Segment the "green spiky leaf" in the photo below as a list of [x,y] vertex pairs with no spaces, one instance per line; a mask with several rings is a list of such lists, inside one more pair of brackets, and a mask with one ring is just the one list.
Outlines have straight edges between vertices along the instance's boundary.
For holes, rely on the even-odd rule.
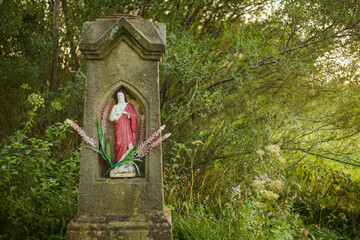
[[106,152],[109,159],[111,159],[111,151],[110,146],[110,142],[108,139],[106,146]]
[[120,165],[133,162],[133,164],[137,165],[136,164],[136,163],[131,160],[135,152],[138,147],[138,143],[129,153],[123,160],[118,162],[110,167],[106,173],[103,175],[105,176],[114,168],[119,165]]

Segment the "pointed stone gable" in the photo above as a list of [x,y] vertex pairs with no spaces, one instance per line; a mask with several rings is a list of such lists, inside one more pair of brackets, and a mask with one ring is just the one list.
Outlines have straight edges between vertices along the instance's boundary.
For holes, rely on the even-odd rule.
[[165,39],[164,35],[165,31],[165,25],[161,23],[153,22],[149,20],[145,20],[140,18],[127,18],[120,15],[120,18],[98,19],[94,22],[88,22],[84,24],[82,37],[79,46],[82,53],[87,60],[96,59],[102,59],[110,53],[114,48],[116,46],[123,41],[133,48],[143,59],[161,61],[165,51]]

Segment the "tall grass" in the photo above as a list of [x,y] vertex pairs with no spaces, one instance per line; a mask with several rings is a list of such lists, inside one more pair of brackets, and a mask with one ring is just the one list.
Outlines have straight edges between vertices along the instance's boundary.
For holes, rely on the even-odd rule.
[[333,166],[326,164],[319,159],[309,158],[296,164],[297,161],[293,155],[283,152],[277,147],[273,145],[267,148],[257,152],[254,156],[258,164],[250,171],[239,176],[237,168],[229,170],[227,166],[222,169],[220,164],[204,171],[193,168],[191,163],[189,170],[177,165],[179,159],[165,167],[166,187],[165,198],[168,204],[172,208],[174,239],[342,239],[360,239],[360,182]]

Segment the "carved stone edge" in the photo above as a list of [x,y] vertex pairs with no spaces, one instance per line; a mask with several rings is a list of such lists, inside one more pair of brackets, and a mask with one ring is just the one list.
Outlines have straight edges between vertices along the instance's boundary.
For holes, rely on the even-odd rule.
[[[153,27],[156,33],[157,40],[156,42],[152,42],[140,31],[131,23],[131,19],[127,19],[123,16],[118,19],[99,19],[94,22],[85,22],[83,26],[83,32],[79,47],[82,53],[87,60],[91,60],[102,59],[110,53],[119,42],[124,41],[129,45],[144,59],[161,61],[164,55],[166,42],[165,35],[165,25],[157,22],[153,23],[147,20],[142,20],[144,25],[148,25]],[[92,25],[96,23],[97,24],[103,22],[107,22],[106,26],[107,30],[97,39],[93,39],[94,37],[92,33]]]

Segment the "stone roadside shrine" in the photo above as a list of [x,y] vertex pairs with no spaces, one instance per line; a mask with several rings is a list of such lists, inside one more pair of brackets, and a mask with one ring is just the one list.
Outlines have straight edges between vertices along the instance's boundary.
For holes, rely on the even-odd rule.
[[[83,146],[81,155],[80,179],[77,216],[67,225],[67,239],[71,240],[94,239],[123,239],[140,240],[144,239],[167,240],[172,238],[171,225],[171,214],[169,209],[164,206],[163,193],[161,141],[171,134],[161,137],[159,86],[159,65],[165,53],[166,38],[165,25],[157,22],[130,15],[118,14],[91,22],[85,22],[79,48],[87,61],[87,78],[85,94],[84,128],[86,132],[77,131],[92,137],[89,141],[94,148]],[[139,153],[142,144],[138,142],[140,138],[147,139],[155,132],[161,138],[153,145],[143,148],[143,154]],[[137,160],[130,161],[128,156],[138,156]],[[115,167],[114,162],[129,162]],[[94,150],[96,144],[102,147],[102,151]]]

